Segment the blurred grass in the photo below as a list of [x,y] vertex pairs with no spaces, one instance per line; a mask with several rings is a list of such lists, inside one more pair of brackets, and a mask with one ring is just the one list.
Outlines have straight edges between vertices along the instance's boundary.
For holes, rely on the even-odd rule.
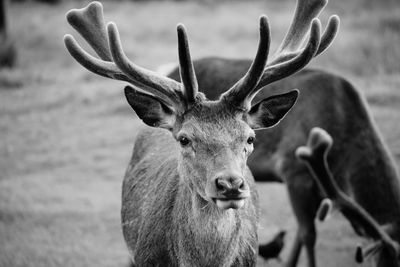
[[[80,67],[67,53],[62,41],[63,34],[75,32],[66,24],[64,14],[68,9],[85,6],[86,0],[54,6],[36,3],[12,4],[10,11],[10,27],[18,46],[19,60],[16,70],[0,70],[0,266],[123,266],[128,260],[119,225],[120,186],[137,130],[141,124],[125,102],[122,92],[122,83],[99,78]],[[291,17],[294,1],[274,1],[175,2],[104,2],[105,20],[114,20],[119,26],[124,46],[128,56],[140,65],[152,69],[164,63],[177,62],[175,25],[182,21],[188,28],[192,54],[196,58],[212,55],[236,58],[248,58],[254,55],[258,37],[258,17],[264,13],[268,15],[272,29],[273,48],[277,48]],[[324,26],[329,14],[338,14],[341,18],[340,34],[330,49],[312,63],[312,67],[320,67],[344,76],[364,92],[372,107],[372,112],[399,164],[400,157],[400,131],[398,124],[400,105],[400,2],[394,1],[337,0],[330,3],[322,18]],[[321,226],[322,237],[319,241],[318,258],[322,266],[352,266],[354,249],[357,241],[347,223],[335,215],[331,221]],[[266,241],[280,227],[289,228],[291,239],[295,225],[283,185],[260,185],[263,212],[260,235],[261,241]],[[261,260],[259,266],[266,265]]]

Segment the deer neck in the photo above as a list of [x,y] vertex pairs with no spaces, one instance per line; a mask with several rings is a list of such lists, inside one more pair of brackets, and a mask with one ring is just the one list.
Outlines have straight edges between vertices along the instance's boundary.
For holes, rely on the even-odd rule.
[[206,200],[187,186],[183,186],[184,194],[187,196],[184,201],[178,201],[178,208],[176,211],[179,217],[176,225],[179,225],[178,235],[179,239],[175,248],[176,253],[180,263],[184,266],[231,266],[238,256],[249,252],[256,255],[257,237],[257,225],[254,205],[251,205],[250,198],[242,209],[236,210],[231,209],[225,210],[221,210],[213,203]]
[[[220,210],[216,205],[216,204],[207,200],[190,186],[184,186],[183,190],[186,196],[185,200],[190,200],[181,204],[188,219],[188,226],[195,230],[195,233],[199,235],[207,235],[207,230],[211,230],[221,236],[229,236],[238,231],[244,211],[245,210],[235,210],[231,209],[225,210]],[[247,208],[250,205],[246,205],[243,209]]]

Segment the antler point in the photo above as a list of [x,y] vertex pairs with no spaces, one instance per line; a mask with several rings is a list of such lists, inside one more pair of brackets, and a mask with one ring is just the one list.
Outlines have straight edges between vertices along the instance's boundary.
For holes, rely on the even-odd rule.
[[320,30],[321,26],[321,22],[319,18],[314,18],[312,21],[312,26],[310,27],[318,27]]
[[178,23],[177,25],[177,29],[178,33],[186,33],[186,28],[183,23]]
[[259,19],[260,23],[260,29],[263,31],[267,31],[269,30],[269,26],[268,19],[266,15],[261,15]]
[[263,21],[267,22],[268,21],[268,17],[264,14],[262,14],[259,19],[261,20],[259,21]]
[[329,216],[332,210],[333,205],[332,200],[328,198],[324,198],[321,202],[317,212],[317,218],[322,222],[326,220]]
[[299,89],[294,89],[292,90],[288,93],[294,94],[296,98],[298,97],[300,93]]
[[107,26],[107,30],[109,34],[119,33],[118,32],[118,28],[115,22],[108,22],[106,28]]
[[308,160],[311,156],[312,152],[309,147],[305,146],[301,146],[297,148],[295,152],[296,157],[302,160]]
[[71,20],[72,20],[75,15],[76,17],[76,15],[79,11],[79,9],[72,9],[68,11],[67,11],[65,15],[68,22],[71,24]]
[[63,37],[64,43],[72,41],[74,38],[71,34],[65,34]]
[[91,6],[97,6],[102,8],[103,6],[101,2],[97,1],[92,1],[94,2],[89,3],[88,7]]
[[355,259],[357,263],[363,263],[364,259],[364,255],[362,249],[362,247],[359,243],[356,248],[356,250]]
[[100,11],[102,14],[103,7],[102,3],[98,1],[94,1],[90,3],[85,7],[81,9],[84,13],[86,10],[90,11],[94,11],[96,13]]
[[335,23],[340,24],[340,17],[336,14],[335,14],[331,16],[330,19],[331,20]]

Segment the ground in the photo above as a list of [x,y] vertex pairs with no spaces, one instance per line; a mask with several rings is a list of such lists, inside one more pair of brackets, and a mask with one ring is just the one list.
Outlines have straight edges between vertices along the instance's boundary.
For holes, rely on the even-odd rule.
[[[33,3],[13,3],[9,10],[10,30],[17,43],[19,62],[14,70],[0,70],[0,266],[124,266],[129,259],[122,237],[119,221],[121,183],[138,127],[142,125],[124,99],[122,82],[111,81],[91,74],[76,63],[67,53],[62,41],[63,34],[74,32],[67,24],[64,15],[68,9],[85,5],[87,1],[65,1],[60,5],[48,5]],[[254,57],[258,36],[258,16],[268,14],[272,30],[273,48],[277,47],[289,22],[295,1],[225,1],[215,4],[210,1],[188,2],[104,2],[106,20],[114,20],[119,26],[124,46],[128,56],[140,65],[152,69],[162,64],[177,61],[176,24],[181,21],[187,26],[193,58],[214,55],[235,58]],[[400,129],[399,125],[400,101],[400,3],[396,1],[338,0],[330,3],[322,18],[324,26],[328,15],[336,13],[341,17],[341,29],[332,47],[312,63],[312,67],[318,67],[346,77],[366,96],[373,115],[397,163],[400,163]],[[338,214],[334,214],[329,221],[318,226],[320,233],[317,249],[319,266],[355,266],[354,259],[355,247],[361,240],[356,237],[346,221]],[[295,229],[295,222],[288,202],[284,184],[263,184],[259,186],[262,209],[260,241],[265,242],[281,228],[289,231],[284,259]],[[260,260],[258,266],[279,266],[276,262],[267,263]]]

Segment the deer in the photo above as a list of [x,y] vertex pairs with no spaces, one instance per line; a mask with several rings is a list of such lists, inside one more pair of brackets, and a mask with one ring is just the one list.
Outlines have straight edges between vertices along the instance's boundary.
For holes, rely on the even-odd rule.
[[[308,134],[312,128],[317,127],[325,129],[336,140],[328,157],[328,161],[338,186],[371,215],[383,229],[387,229],[389,234],[396,242],[400,242],[400,185],[398,171],[385,143],[371,115],[364,96],[352,84],[342,77],[319,69],[305,69],[271,84],[260,82],[258,86],[263,88],[253,100],[254,104],[267,97],[284,92],[291,88],[299,88],[300,96],[292,110],[280,124],[267,130],[258,131],[254,146],[254,152],[249,156],[248,164],[256,182],[285,182],[292,208],[298,224],[297,232],[286,261],[286,266],[296,267],[301,250],[304,246],[309,266],[316,267],[315,245],[317,236],[315,224],[315,219],[323,197],[308,168],[294,156],[296,149],[306,142]],[[252,62],[246,59],[231,59],[211,57],[195,60],[194,65],[200,90],[205,94],[208,99],[215,100],[243,75]],[[284,41],[278,48],[275,56],[266,64],[278,66],[287,60],[291,60],[302,47],[303,33],[307,32],[311,23],[319,14],[327,4],[327,0],[297,0],[294,18],[286,34],[288,41]],[[329,45],[339,26],[338,16],[332,15],[329,20],[319,47],[324,48]],[[180,81],[176,68],[167,75],[174,80]],[[354,230],[359,231],[354,224]],[[376,266],[391,266],[382,264]],[[377,257],[382,258],[378,252]],[[268,75],[268,69],[264,75]]]
[[[124,53],[117,27],[113,22],[105,24],[101,3],[93,2],[84,8],[69,11],[66,16],[68,21],[95,51],[98,57],[93,56],[84,50],[71,35],[65,35],[64,42],[68,51],[77,62],[90,71],[101,76],[130,83],[124,89],[126,99],[137,115],[147,126],[138,133],[130,162],[127,168],[122,187],[121,224],[124,238],[135,266],[255,266],[257,255],[257,233],[259,213],[258,197],[255,187],[253,175],[246,162],[252,152],[255,141],[255,131],[272,127],[282,122],[297,101],[298,93],[297,89],[270,96],[252,105],[252,101],[265,85],[289,76],[303,68],[317,55],[327,48],[336,34],[337,18],[332,19],[321,37],[321,22],[306,10],[297,19],[300,27],[298,32],[294,29],[283,41],[283,50],[279,51],[274,62],[267,64],[270,42],[270,30],[266,16],[260,16],[259,42],[256,54],[246,72],[227,90],[218,99],[210,100],[200,91],[189,49],[185,27],[181,24],[177,25],[179,69],[180,82],[133,64]],[[308,26],[310,33],[303,49],[289,53],[286,48],[292,47],[307,35],[308,31],[303,28]]]
[[296,149],[295,153],[297,158],[305,163],[309,169],[315,182],[324,198],[317,213],[320,220],[324,221],[331,210],[333,203],[352,224],[357,226],[358,232],[362,236],[375,240],[364,252],[360,246],[357,247],[356,256],[356,261],[361,264],[366,256],[368,256],[379,253],[376,260],[376,265],[381,267],[388,266],[396,267],[400,266],[400,244],[391,238],[388,232],[393,231],[395,229],[381,227],[377,221],[361,206],[346,194],[338,185],[330,169],[327,159],[333,143],[332,137],[323,129],[316,127],[311,130],[308,139],[307,144]]

